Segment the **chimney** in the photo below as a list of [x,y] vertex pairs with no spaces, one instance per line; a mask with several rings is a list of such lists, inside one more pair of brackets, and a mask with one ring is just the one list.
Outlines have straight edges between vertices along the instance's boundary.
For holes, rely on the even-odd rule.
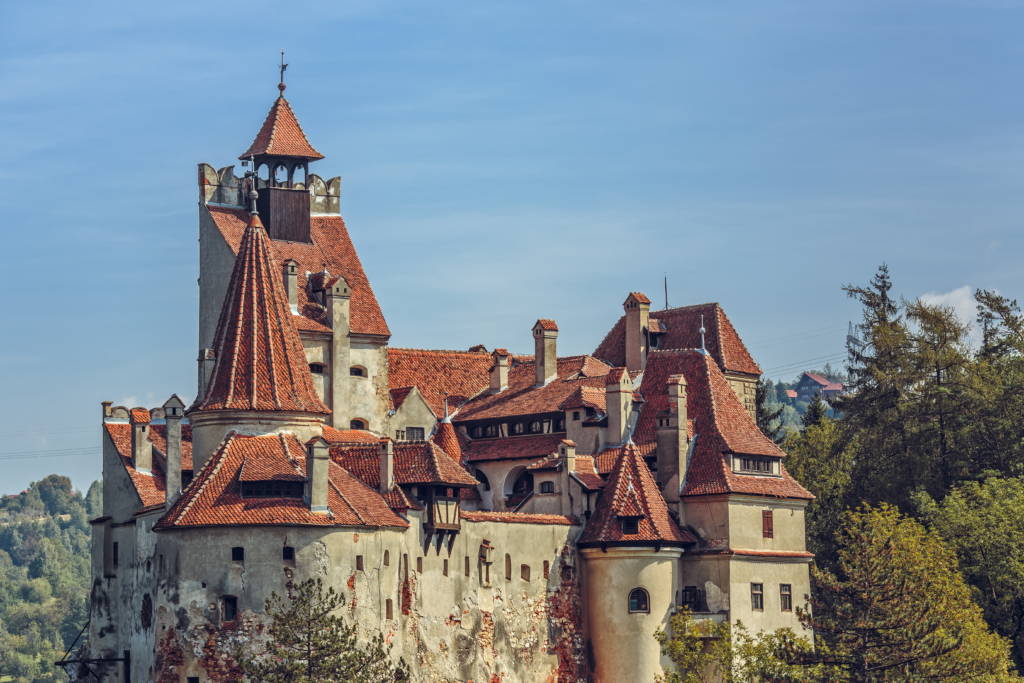
[[293,314],[298,313],[298,263],[291,259],[284,261],[284,281],[285,289],[289,306]]
[[131,428],[131,437],[132,459],[133,465],[137,471],[148,473],[152,472],[152,446],[147,434],[150,424],[150,415],[148,409],[137,407],[129,410],[129,417]]
[[163,405],[166,423],[166,466],[165,477],[166,485],[165,506],[168,510],[179,497],[181,490],[181,420],[184,414],[184,402],[174,393]]
[[350,301],[351,291],[344,277],[338,276],[325,285],[325,301],[331,328],[330,357],[330,377],[325,379],[330,382],[330,390],[324,392],[329,398],[325,401],[332,410],[331,418],[332,426],[341,429],[349,428],[353,416],[349,406],[343,404],[341,398],[347,395],[352,381],[350,370],[351,366],[350,311]]
[[611,445],[618,445],[624,443],[628,429],[629,420],[632,409],[633,393],[633,385],[626,368],[618,367],[611,370],[605,378],[606,406],[608,424],[606,442]]
[[647,352],[649,313],[651,302],[647,296],[639,292],[631,292],[623,304],[625,315],[624,319],[625,329],[625,352],[626,366],[630,372],[638,372],[643,370],[645,365]]
[[207,386],[209,381],[212,376],[215,363],[216,355],[212,348],[200,349],[197,359],[198,373],[198,383],[197,401],[202,399],[205,395]]
[[569,439],[564,439],[560,442],[559,453],[565,464],[565,472],[576,472],[576,443]]
[[558,328],[555,321],[547,319],[538,319],[533,328],[533,334],[535,341],[535,370],[536,374],[535,385],[540,386],[545,385],[557,376],[557,342]]
[[688,430],[687,399],[686,381],[682,374],[668,376],[666,387],[668,398],[668,410],[657,416],[657,428],[656,432],[657,446],[656,477],[659,487],[663,489],[673,480],[677,476],[677,490],[668,493],[669,498],[676,498],[686,479],[686,461],[689,443]]
[[109,419],[112,415],[112,401],[101,401],[102,411],[102,416],[103,420]]
[[510,355],[506,349],[502,348],[497,348],[492,353],[493,364],[490,370],[490,393],[498,393],[508,388],[509,377]]
[[322,437],[315,437],[306,443],[306,469],[305,500],[311,512],[318,514],[328,514],[329,510],[328,505],[329,448],[328,442]]
[[379,466],[379,489],[382,494],[386,494],[393,489],[395,484],[394,471],[394,445],[390,438],[385,437],[381,439],[379,447],[380,451]]

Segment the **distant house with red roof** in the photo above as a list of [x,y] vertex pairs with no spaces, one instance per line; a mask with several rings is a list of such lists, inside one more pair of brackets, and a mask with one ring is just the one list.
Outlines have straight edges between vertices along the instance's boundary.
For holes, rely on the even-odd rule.
[[[532,355],[474,345],[465,350],[397,348],[340,211],[341,181],[308,171],[325,156],[310,144],[280,84],[281,92],[242,158],[253,165],[241,178],[229,167],[199,166],[199,316],[197,393],[188,406],[176,396],[152,408],[102,405],[104,512],[93,524],[93,590],[86,648],[104,680],[226,680],[235,676],[236,647],[266,639],[264,601],[306,578],[319,576],[346,596],[346,614],[365,637],[382,634],[415,669],[414,680],[652,680],[664,671],[654,632],[684,605],[701,619],[742,622],[754,630],[801,629],[793,603],[810,591],[803,511],[813,496],[786,471],[786,454],[756,427],[753,398],[761,370],[722,307],[714,302],[655,311],[644,292],[629,292],[593,353],[560,355],[558,323],[541,317],[509,347],[533,345]],[[824,395],[843,389],[807,372],[799,386]]]
[[792,391],[796,394],[790,398],[810,402],[819,396],[827,401],[839,396],[845,392],[845,385],[840,382],[835,382],[817,373],[804,371]]

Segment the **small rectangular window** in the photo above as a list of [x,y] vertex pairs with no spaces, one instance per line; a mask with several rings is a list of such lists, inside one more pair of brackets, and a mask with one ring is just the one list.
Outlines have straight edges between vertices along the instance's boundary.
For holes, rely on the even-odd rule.
[[545,560],[543,563],[543,577],[546,581],[549,577],[550,569],[549,561]]
[[464,573],[466,577],[469,577],[471,573],[471,562],[469,556],[465,556],[464,565]]
[[244,547],[231,547],[231,557],[232,561],[237,562],[244,562]]
[[118,542],[113,542],[112,547],[112,563],[115,568],[119,566],[119,546]]
[[284,546],[282,550],[282,559],[285,561],[294,561],[295,557],[295,551],[294,547],[288,546]]
[[791,584],[780,584],[780,603],[781,611],[786,612],[792,611],[792,588]]
[[222,597],[222,617],[224,621],[232,622],[237,619],[237,597],[226,595]]
[[364,567],[363,560],[363,556],[361,555],[357,555],[356,558],[356,569],[359,571],[363,571]]
[[187,678],[187,683],[199,683],[200,680],[199,677],[191,676]]
[[773,518],[773,510],[762,510],[762,528],[763,538],[772,539],[774,535]]
[[530,576],[531,572],[529,564],[521,564],[521,579],[524,581],[530,581]]
[[620,520],[622,534],[627,535],[634,535],[638,533],[639,519],[634,517],[622,517]]
[[446,578],[449,574],[449,563],[447,559],[443,559],[443,574]]
[[408,441],[424,440],[425,436],[425,429],[422,427],[406,427],[406,437]]
[[764,607],[764,603],[763,584],[759,583],[751,583],[751,606],[754,611],[763,611]]
[[393,600],[389,598],[386,601],[386,619],[390,620],[393,619]]
[[419,574],[423,572],[423,557],[417,557],[416,564],[416,570]]

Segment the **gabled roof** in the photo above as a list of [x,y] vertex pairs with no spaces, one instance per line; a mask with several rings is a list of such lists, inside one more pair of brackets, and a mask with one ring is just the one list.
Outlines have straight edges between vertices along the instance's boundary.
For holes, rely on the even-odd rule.
[[[759,375],[761,370],[750,354],[722,308],[716,302],[655,311],[649,313],[652,321],[657,321],[657,327],[664,333],[658,344],[659,349],[675,349],[700,348],[701,315],[704,315],[705,337],[705,347],[723,370],[747,374]],[[625,316],[621,316],[594,352],[594,356],[614,366],[625,366]],[[650,323],[649,327],[654,331],[655,324]]]
[[[444,401],[446,394],[450,409],[454,409],[489,386],[489,370],[492,364],[491,354],[484,352],[396,348],[388,347],[388,381],[391,388],[404,401],[405,396],[402,392],[405,388],[415,386],[437,418],[444,417]],[[392,393],[392,399],[396,400],[396,394]]]
[[310,160],[321,159],[325,157],[311,146],[287,100],[281,95],[274,102],[252,144],[239,158],[243,160],[262,155],[292,157]]
[[[398,442],[394,444],[394,468],[395,480],[399,485],[436,484],[454,486],[476,486],[478,482],[458,463],[453,460],[435,443],[428,441]],[[330,446],[331,459],[352,473],[369,486],[376,488],[380,486],[380,444],[364,445],[343,444]]]
[[[611,473],[599,497],[594,513],[588,522],[579,542],[580,547],[608,544],[629,545],[681,545],[695,543],[696,539],[686,531],[681,530],[669,513],[667,505],[645,461],[633,447],[628,444]],[[638,533],[625,535],[621,522],[622,517],[638,519]]]
[[606,396],[604,388],[591,386],[581,385],[576,388],[568,397],[559,404],[558,409],[563,411],[587,407],[603,412],[606,410]]
[[[130,479],[143,507],[161,504],[165,501],[166,491],[165,475],[166,461],[166,426],[162,424],[151,424],[146,431],[147,437],[154,447],[153,468],[151,474],[137,471],[132,462],[131,433],[132,425],[121,422],[104,422],[104,428],[109,436]],[[183,472],[193,469],[191,425],[181,425],[181,465]]]
[[[271,255],[274,261],[273,271],[280,281],[284,261],[290,259],[299,263],[297,284],[299,315],[292,316],[298,329],[330,334],[330,327],[325,308],[310,298],[307,271],[312,276],[326,268],[333,276],[342,275],[350,287],[350,328],[353,333],[366,335],[389,336],[390,331],[349,235],[343,219],[337,215],[315,215],[310,218],[311,243],[270,240]],[[237,255],[247,221],[247,211],[206,205],[211,218],[231,250]]]
[[393,512],[383,497],[333,462],[328,467],[328,515],[312,513],[301,498],[280,497],[272,498],[242,498],[238,479],[245,468],[270,475],[292,471],[305,478],[305,449],[293,435],[242,436],[231,432],[224,440],[198,473],[179,499],[156,525],[156,529],[243,525],[408,527],[408,523]]
[[560,405],[582,386],[604,388],[605,376],[611,370],[610,366],[589,356],[571,356],[557,359],[557,379],[537,387],[533,361],[517,362],[510,368],[508,389],[495,394],[481,394],[467,403],[460,409],[455,418],[457,422],[561,412]]
[[223,304],[214,340],[216,361],[204,396],[198,399],[189,411],[207,411],[222,410],[307,412],[324,415],[330,412],[315,392],[302,344],[292,320],[279,269],[275,268],[270,255],[268,237],[258,215],[252,215],[242,238]]
[[[682,374],[686,381],[688,432],[696,441],[686,476],[684,495],[703,495],[738,493],[788,498],[809,499],[813,497],[781,467],[781,476],[769,476],[737,474],[729,467],[726,454],[731,453],[783,458],[785,453],[762,433],[734,393],[727,380],[712,358],[698,350],[667,350],[651,352],[640,388],[645,401],[633,438],[642,446],[656,442],[656,417],[669,408],[665,387],[670,375]],[[598,457],[598,470],[605,456],[601,453]]]

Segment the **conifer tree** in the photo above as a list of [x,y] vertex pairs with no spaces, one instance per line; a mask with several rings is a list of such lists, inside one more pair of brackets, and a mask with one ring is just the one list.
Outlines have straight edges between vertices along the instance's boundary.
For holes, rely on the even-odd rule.
[[805,429],[818,424],[827,416],[828,410],[828,406],[823,400],[819,394],[815,396],[814,400],[810,403],[807,410],[802,417],[802,424]]
[[785,407],[771,400],[775,393],[774,385],[766,378],[762,378],[757,382],[755,397],[756,417],[757,425],[768,438],[779,444],[782,439],[780,418]]
[[268,683],[312,683],[325,682],[378,683],[386,681],[406,681],[409,673],[403,661],[394,664],[389,655],[390,645],[386,644],[381,634],[377,633],[366,642],[359,642],[355,627],[346,623],[337,611],[344,605],[344,597],[329,586],[325,587],[321,578],[307,580],[290,588],[288,595],[282,598],[274,592],[266,602],[266,613],[270,617],[269,638],[263,650],[254,654],[238,653],[239,668],[251,679]]

